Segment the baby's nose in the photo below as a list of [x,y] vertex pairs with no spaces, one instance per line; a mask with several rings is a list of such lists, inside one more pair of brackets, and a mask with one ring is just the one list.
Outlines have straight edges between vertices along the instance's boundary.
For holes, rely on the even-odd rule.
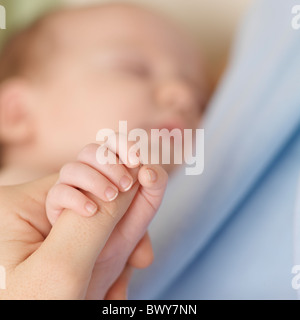
[[169,108],[176,109],[177,112],[182,113],[189,113],[196,110],[198,108],[197,103],[197,98],[193,88],[189,84],[182,80],[176,80],[174,79],[163,83],[157,88],[156,95],[158,106],[165,108]]

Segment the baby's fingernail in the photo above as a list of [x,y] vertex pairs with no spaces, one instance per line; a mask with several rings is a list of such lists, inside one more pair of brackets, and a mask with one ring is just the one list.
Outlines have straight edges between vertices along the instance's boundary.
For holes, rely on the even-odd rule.
[[126,192],[127,191],[132,187],[133,183],[133,182],[129,177],[125,176],[123,176],[120,181],[120,185],[122,189]]
[[148,179],[150,182],[155,182],[157,179],[157,174],[154,170],[150,169],[147,169]]
[[108,187],[105,192],[105,195],[108,201],[110,201],[110,202],[116,199],[118,195],[118,191],[117,191],[110,187]]
[[139,155],[138,157],[137,153],[131,152],[129,152],[128,157],[129,164],[134,166],[139,164],[140,162]]
[[86,202],[85,208],[90,215],[94,215],[97,211],[97,209],[98,209],[96,205],[90,202],[88,202],[87,204]]

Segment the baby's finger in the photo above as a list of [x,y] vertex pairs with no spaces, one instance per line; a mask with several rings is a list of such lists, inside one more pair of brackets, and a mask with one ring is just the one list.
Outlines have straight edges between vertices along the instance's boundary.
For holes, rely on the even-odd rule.
[[[90,166],[96,169],[109,179],[114,185],[118,187],[121,192],[125,192],[129,190],[137,179],[137,173],[132,176],[133,172],[129,173],[128,169],[123,165],[116,163],[105,164],[98,161],[96,155],[98,150],[100,146],[96,144],[89,144],[78,154],[77,160]],[[113,156],[117,156],[110,150],[107,150],[108,154],[108,157],[112,158]]]
[[140,191],[142,194],[155,210],[157,210],[161,203],[162,199],[168,180],[168,175],[164,169],[159,165],[148,165],[142,167],[139,172],[138,179],[142,187],[141,187]]
[[80,191],[70,186],[62,184],[56,184],[49,192],[46,201],[46,207],[47,215],[48,219],[53,226],[54,224],[64,209],[69,209],[83,216],[92,216],[96,213],[98,208],[96,204]]
[[98,198],[104,201],[109,202],[113,201],[118,195],[118,189],[115,185],[99,172],[93,168],[85,164],[77,162],[66,164],[61,170],[59,178],[59,183],[69,185],[83,190],[89,192],[94,195]]
[[107,149],[113,152],[113,154],[116,154],[123,164],[124,164],[129,168],[136,168],[140,166],[141,162],[139,151],[139,147],[138,143],[132,141],[128,141],[127,136],[119,133],[115,133],[114,135],[109,137],[105,143],[101,145],[98,151],[97,156],[99,162],[105,160],[106,157],[104,155]]
[[167,184],[168,176],[165,170],[160,165],[144,166],[140,169],[139,176],[140,187],[132,203],[124,216],[117,226],[114,233],[109,240],[105,249],[102,253],[102,257],[106,259],[110,257],[109,249],[111,244],[113,247],[122,248],[120,255],[123,255],[127,260],[136,246],[144,236],[161,203]]

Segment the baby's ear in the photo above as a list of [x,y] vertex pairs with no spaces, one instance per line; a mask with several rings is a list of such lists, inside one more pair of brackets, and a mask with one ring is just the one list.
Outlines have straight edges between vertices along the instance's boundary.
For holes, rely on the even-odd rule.
[[33,134],[32,119],[30,112],[31,96],[31,90],[29,84],[24,80],[17,78],[13,78],[3,82],[0,86],[0,142],[3,144],[21,144],[29,141]]

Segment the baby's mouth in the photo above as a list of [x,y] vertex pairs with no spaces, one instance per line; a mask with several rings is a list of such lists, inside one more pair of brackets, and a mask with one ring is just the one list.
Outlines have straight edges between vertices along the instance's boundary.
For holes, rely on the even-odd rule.
[[175,120],[169,120],[171,121],[166,121],[159,125],[157,129],[162,130],[162,129],[166,129],[170,132],[174,130],[175,129],[179,129],[182,135],[184,132],[184,130],[186,126],[184,125],[183,121]]

